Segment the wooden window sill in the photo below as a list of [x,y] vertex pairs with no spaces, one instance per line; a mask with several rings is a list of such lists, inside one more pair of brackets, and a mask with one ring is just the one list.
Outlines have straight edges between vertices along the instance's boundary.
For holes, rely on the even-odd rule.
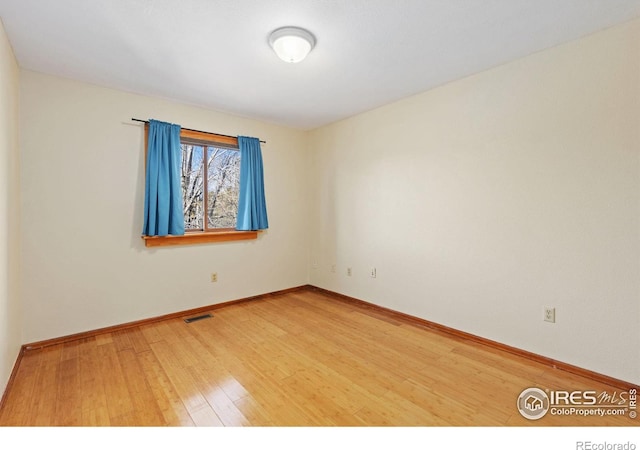
[[257,239],[258,231],[248,231],[226,230],[225,231],[203,232],[191,232],[184,235],[154,236],[142,236],[146,247],[159,247],[164,246],[187,245],[217,242]]

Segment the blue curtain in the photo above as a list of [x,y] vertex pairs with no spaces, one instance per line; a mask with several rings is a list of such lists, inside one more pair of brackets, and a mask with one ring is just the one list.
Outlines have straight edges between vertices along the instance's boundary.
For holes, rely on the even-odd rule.
[[241,154],[240,181],[240,186],[239,199],[236,230],[259,230],[268,228],[268,222],[264,192],[263,165],[259,139],[250,137],[238,136],[238,143]]
[[150,119],[149,126],[146,173],[144,220],[143,235],[151,236],[184,235],[184,222],[181,180],[181,166],[182,155],[180,143],[180,126]]

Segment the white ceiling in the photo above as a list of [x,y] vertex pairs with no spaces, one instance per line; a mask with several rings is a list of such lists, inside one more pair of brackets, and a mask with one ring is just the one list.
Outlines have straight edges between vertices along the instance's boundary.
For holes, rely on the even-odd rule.
[[[196,105],[302,129],[314,128],[580,37],[640,16],[640,0],[219,0],[0,0],[0,15],[17,58],[23,68],[138,93],[169,98]],[[282,63],[271,50],[267,42],[270,31],[289,24],[306,28],[317,37],[317,45],[306,60],[298,64]]]

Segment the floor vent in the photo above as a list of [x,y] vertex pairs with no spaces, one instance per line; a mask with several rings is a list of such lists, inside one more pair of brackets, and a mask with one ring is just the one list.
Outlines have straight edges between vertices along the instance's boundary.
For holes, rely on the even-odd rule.
[[205,314],[203,315],[202,315],[185,319],[183,320],[187,323],[191,323],[192,322],[210,318],[214,317],[210,314]]

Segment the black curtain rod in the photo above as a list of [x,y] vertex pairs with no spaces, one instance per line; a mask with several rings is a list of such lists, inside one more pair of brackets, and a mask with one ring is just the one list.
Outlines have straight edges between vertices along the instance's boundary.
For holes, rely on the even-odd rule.
[[[232,138],[237,138],[237,136],[226,135],[222,134],[205,131],[181,127],[181,129],[188,130],[186,131],[191,131],[208,134],[222,136]],[[149,121],[140,119],[133,118],[130,120],[140,122],[147,124],[149,123]],[[260,140],[261,143],[265,143],[266,145],[266,141]]]

